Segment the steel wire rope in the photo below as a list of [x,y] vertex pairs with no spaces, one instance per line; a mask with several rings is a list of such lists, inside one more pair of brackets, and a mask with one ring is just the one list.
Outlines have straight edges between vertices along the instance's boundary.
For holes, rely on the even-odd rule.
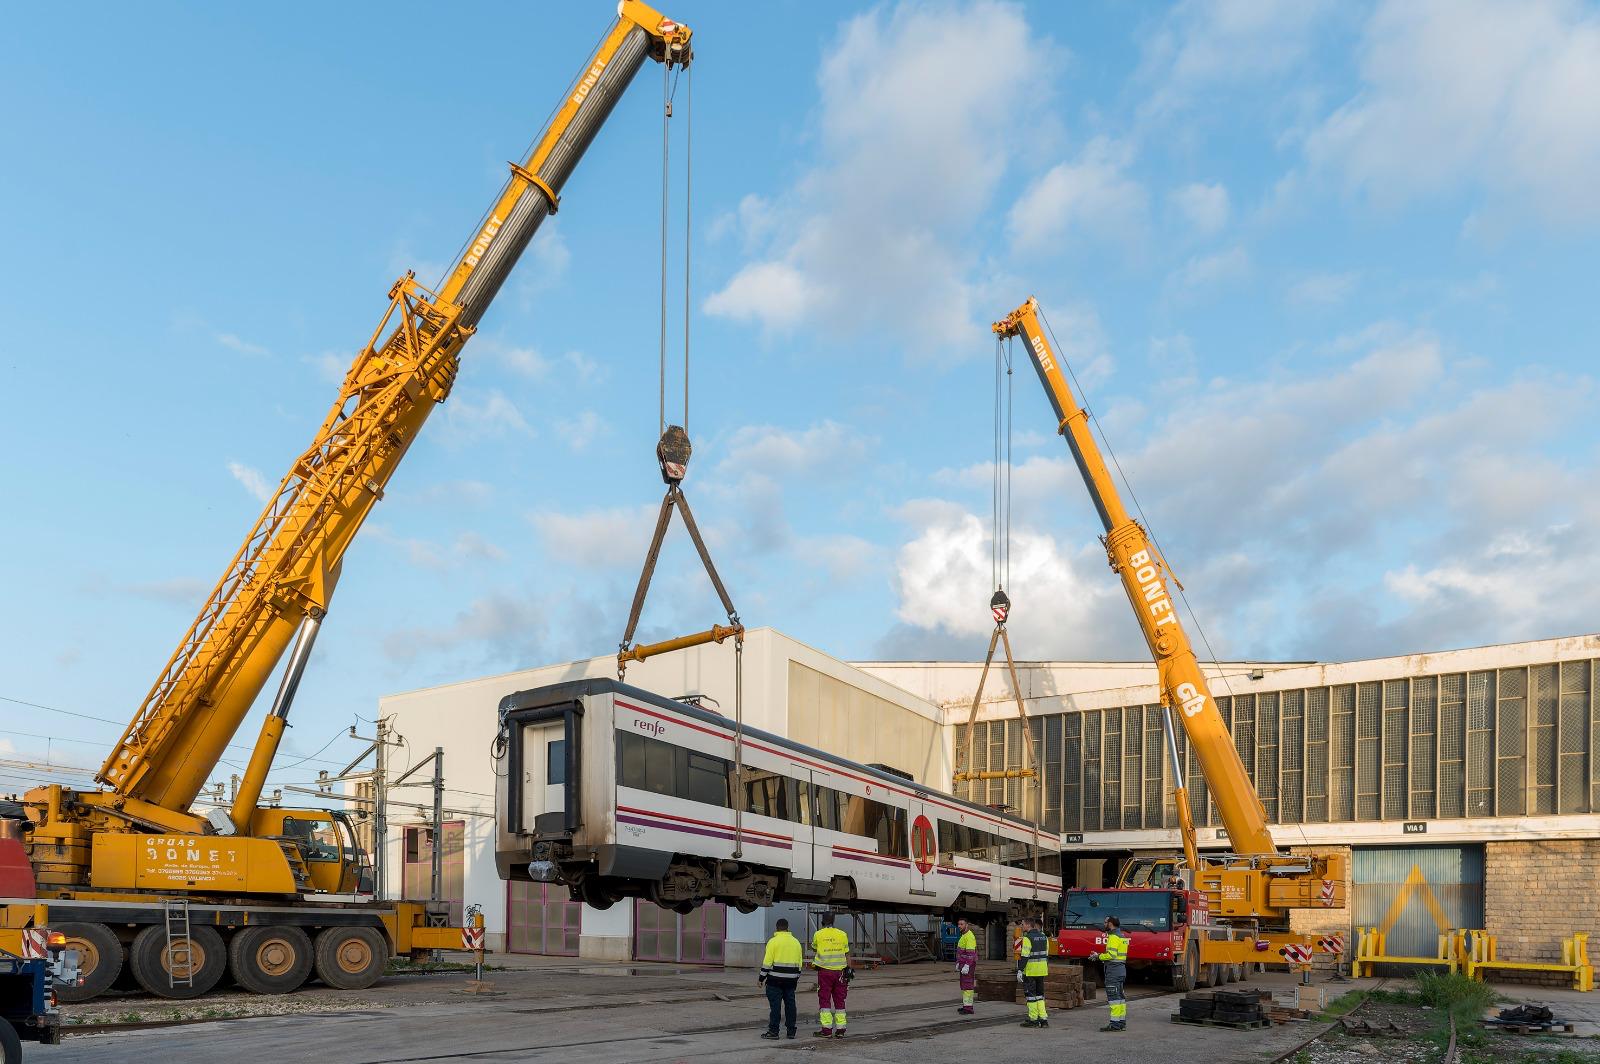
[[[1163,567],[1171,574],[1166,553],[1144,511],[1135,491],[1126,475],[1103,427],[1088,401],[1088,397],[1058,341],[1048,320],[1041,307],[1038,314],[1050,335],[1050,339],[1059,360],[1071,377],[1080,397],[1086,414],[1094,426],[1137,512],[1146,532],[1161,558]],[[1234,697],[1231,687],[1194,608],[1188,601],[1183,586],[1173,574],[1173,582],[1177,588],[1180,599],[1207,651],[1208,658],[1230,699]]]

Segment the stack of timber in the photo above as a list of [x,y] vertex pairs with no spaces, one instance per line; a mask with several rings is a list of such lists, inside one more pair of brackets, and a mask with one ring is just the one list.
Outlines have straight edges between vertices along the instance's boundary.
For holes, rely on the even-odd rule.
[[993,962],[980,961],[978,966],[976,996],[979,1001],[1000,1001],[1009,1002],[1015,1000],[1018,987],[1014,962],[991,961]]
[[1253,991],[1237,991],[1218,990],[1207,992],[1188,993],[1179,1003],[1179,1011],[1171,1016],[1173,1022],[1247,1030],[1271,1027],[1272,1020],[1266,1010],[1270,1005],[1270,994],[1265,1007],[1260,993]]
[[[1094,988],[1085,984],[1083,968],[1079,965],[1054,962],[1045,978],[1045,998],[1047,1009],[1071,1009],[1081,1007],[1086,1001],[1094,999]],[[1025,999],[1021,985],[1017,982],[1015,964],[1004,962],[980,962],[978,970],[977,999],[981,1001],[1003,1001],[1024,1004]]]

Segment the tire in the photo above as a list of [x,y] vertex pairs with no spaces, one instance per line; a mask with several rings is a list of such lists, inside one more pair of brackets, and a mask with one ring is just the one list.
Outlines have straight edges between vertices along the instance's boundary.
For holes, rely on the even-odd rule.
[[227,951],[219,933],[211,927],[195,926],[190,928],[189,941],[193,965],[191,983],[174,985],[169,974],[170,958],[166,927],[151,924],[140,931],[129,948],[129,960],[133,973],[141,988],[154,995],[170,999],[185,1000],[198,997],[212,990],[221,979],[227,968]]
[[336,989],[351,990],[368,989],[383,976],[389,959],[388,943],[383,933],[374,927],[334,927],[323,930],[316,937],[314,955],[316,973],[325,984]]
[[617,898],[605,891],[602,885],[597,879],[590,877],[584,877],[580,884],[580,893],[584,904],[597,910],[606,910],[616,903]]
[[1184,993],[1193,990],[1197,984],[1200,970],[1198,945],[1191,938],[1185,951],[1182,965],[1174,965],[1172,979],[1174,989]]
[[124,967],[125,953],[123,946],[108,926],[96,923],[63,923],[52,925],[51,930],[61,932],[67,939],[66,948],[79,951],[82,981],[78,987],[56,987],[56,998],[63,1003],[79,1003],[93,999],[113,987]]
[[1211,964],[1202,964],[1199,968],[1199,974],[1195,984],[1199,988],[1210,988],[1218,984],[1220,980],[1220,966]]
[[297,989],[309,978],[313,965],[313,950],[310,938],[299,926],[253,926],[237,932],[228,946],[229,969],[240,987],[250,992],[263,995],[287,994]]
[[0,1020],[0,1061],[4,1064],[21,1064],[22,1058],[22,1046],[20,1038],[12,1024],[8,1021]]

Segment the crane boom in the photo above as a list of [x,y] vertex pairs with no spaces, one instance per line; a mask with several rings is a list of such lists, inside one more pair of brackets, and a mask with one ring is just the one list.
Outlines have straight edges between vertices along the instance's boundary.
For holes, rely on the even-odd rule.
[[[128,820],[182,829],[194,820],[187,812],[298,630],[305,651],[334,591],[344,553],[433,408],[448,397],[463,346],[543,219],[557,209],[561,189],[603,122],[647,57],[675,66],[690,63],[690,31],[636,0],[622,0],[615,22],[524,161],[511,164],[511,176],[442,286],[433,293],[408,274],[391,288],[388,311],[357,356],[311,446],[292,465],[97,775],[114,792],[118,814]],[[305,654],[298,647],[277,704],[268,716],[233,814],[236,825],[254,804],[284,726],[283,718]]]
[[1162,704],[1177,713],[1205,776],[1234,851],[1242,855],[1276,854],[1266,815],[1206,681],[1168,590],[1166,566],[1147,532],[1126,510],[1090,429],[1088,417],[1076,399],[1042,327],[1037,301],[1033,297],[992,327],[998,337],[1021,337],[1052,405],[1057,420],[1104,527],[1104,542],[1112,570],[1117,572],[1157,666]]

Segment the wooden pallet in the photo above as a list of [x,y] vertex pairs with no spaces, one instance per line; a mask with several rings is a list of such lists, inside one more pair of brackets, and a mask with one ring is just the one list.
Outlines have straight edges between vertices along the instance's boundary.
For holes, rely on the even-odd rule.
[[1237,1030],[1257,1030],[1272,1027],[1272,1020],[1265,1018],[1259,1020],[1238,1022],[1217,1020],[1213,1018],[1189,1018],[1172,1013],[1171,1022],[1189,1025],[1215,1027]]

